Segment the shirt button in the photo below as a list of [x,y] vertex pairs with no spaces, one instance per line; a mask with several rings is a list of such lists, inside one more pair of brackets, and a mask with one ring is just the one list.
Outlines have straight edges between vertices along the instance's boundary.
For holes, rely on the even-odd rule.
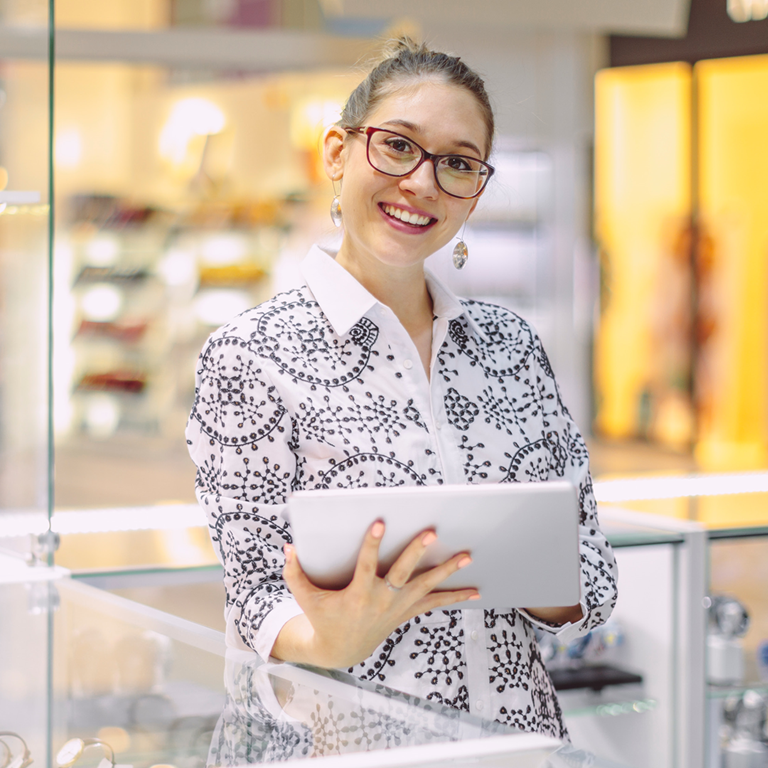
[[484,707],[484,705],[482,701],[477,701],[476,704],[476,708],[478,711],[482,711]]
[[413,366],[413,362],[409,359],[407,359],[403,361],[403,366],[404,368],[410,370]]
[[473,630],[470,635],[470,636],[473,641],[477,641],[479,636],[477,631]]

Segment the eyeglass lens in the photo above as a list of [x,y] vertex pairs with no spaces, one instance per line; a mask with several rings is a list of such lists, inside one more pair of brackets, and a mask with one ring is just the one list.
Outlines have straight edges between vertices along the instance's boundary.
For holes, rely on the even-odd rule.
[[[369,161],[374,168],[384,173],[395,176],[404,176],[411,172],[421,161],[424,152],[420,147],[402,136],[382,130],[369,134],[368,153]],[[448,155],[439,158],[435,163],[435,171],[438,184],[448,194],[463,198],[471,198],[480,192],[489,178],[488,167],[480,161],[460,155]]]

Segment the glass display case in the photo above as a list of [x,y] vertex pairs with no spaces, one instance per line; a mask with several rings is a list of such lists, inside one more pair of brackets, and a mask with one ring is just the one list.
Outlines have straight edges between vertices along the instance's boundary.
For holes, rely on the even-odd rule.
[[0,582],[0,604],[4,618],[0,635],[0,717],[3,723],[0,744],[10,759],[63,768],[70,765],[135,766],[171,765],[181,768],[242,765],[280,762],[290,766],[306,758],[322,759],[327,766],[516,766],[520,768],[615,765],[547,737],[527,733],[346,676],[287,664],[265,664],[254,655],[225,649],[223,633],[157,609],[54,574],[51,569],[43,569],[51,577],[33,582]]

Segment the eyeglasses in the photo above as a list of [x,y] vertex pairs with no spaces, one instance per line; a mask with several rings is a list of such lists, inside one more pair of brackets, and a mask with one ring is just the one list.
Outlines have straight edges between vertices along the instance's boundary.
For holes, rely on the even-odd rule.
[[495,170],[492,166],[478,159],[458,154],[440,155],[429,153],[411,139],[395,132],[375,127],[344,128],[348,132],[356,133],[367,137],[367,157],[369,164],[376,170],[391,177],[403,177],[412,173],[427,160],[432,160],[435,179],[439,188],[450,196],[463,199],[470,199],[476,197],[483,191]]

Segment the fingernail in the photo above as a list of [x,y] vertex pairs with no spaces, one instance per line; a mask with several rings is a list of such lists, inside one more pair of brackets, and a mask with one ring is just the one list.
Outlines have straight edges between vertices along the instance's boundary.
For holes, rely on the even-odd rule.
[[481,594],[474,594],[469,597],[468,600],[479,600],[481,596],[479,595]]
[[383,536],[384,530],[384,524],[379,521],[374,523],[371,530],[371,533],[374,538],[379,539]]
[[291,562],[293,557],[293,547],[289,544],[284,544],[284,553],[286,562]]
[[422,545],[427,546],[434,542],[437,538],[436,534],[432,531],[428,531],[424,536],[422,540]]
[[469,565],[472,561],[470,557],[466,556],[459,561],[457,565],[459,569],[463,568]]

